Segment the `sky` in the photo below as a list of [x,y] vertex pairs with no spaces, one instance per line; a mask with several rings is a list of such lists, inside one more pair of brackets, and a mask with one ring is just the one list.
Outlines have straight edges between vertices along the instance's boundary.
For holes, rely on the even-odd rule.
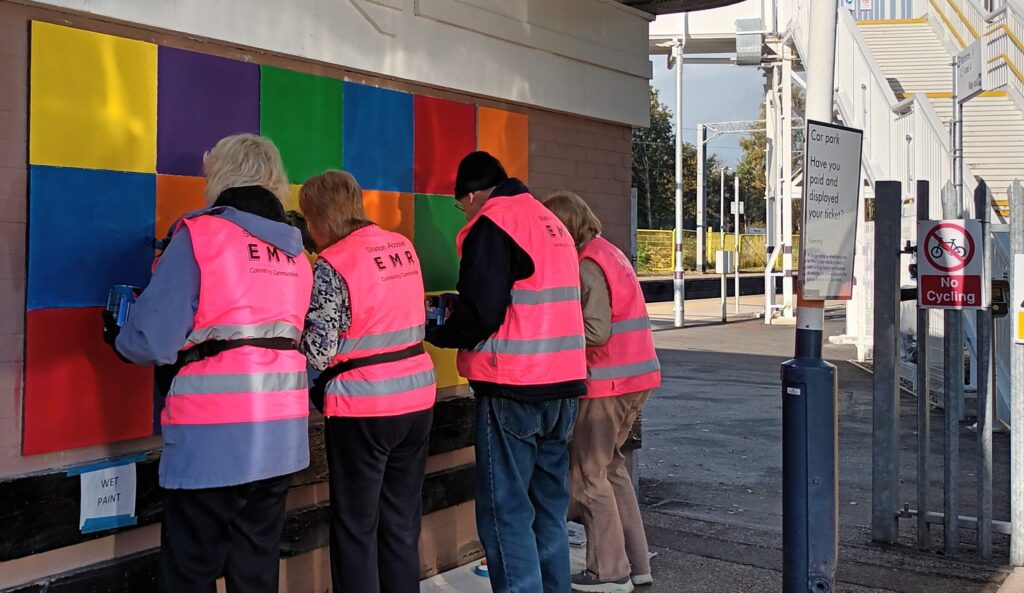
[[[685,64],[684,68],[683,119],[684,142],[695,142],[697,124],[702,123],[757,119],[764,94],[761,69],[754,67],[741,67],[730,65]],[[661,100],[674,112],[675,108],[675,73],[667,68],[665,56],[651,56],[654,69],[652,84],[659,91]],[[735,164],[742,154],[738,145],[739,135],[724,135],[709,144],[709,154],[718,153],[728,164]]]

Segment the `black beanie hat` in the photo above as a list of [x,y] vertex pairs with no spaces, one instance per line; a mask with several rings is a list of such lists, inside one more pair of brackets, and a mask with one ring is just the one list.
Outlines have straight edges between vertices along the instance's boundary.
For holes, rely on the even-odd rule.
[[454,192],[455,197],[461,197],[471,192],[494,187],[508,179],[508,175],[499,161],[487,152],[477,151],[469,154],[463,158],[458,167]]

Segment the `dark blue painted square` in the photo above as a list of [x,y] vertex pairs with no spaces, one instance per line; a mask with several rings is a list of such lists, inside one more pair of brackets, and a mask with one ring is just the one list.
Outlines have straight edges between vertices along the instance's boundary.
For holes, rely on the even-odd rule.
[[213,147],[223,137],[240,133],[259,133],[260,70],[258,65],[169,47],[161,46],[158,50],[158,74],[157,173],[190,176],[203,176],[203,153]]
[[343,152],[344,168],[353,175],[362,188],[382,191],[413,192],[414,151],[413,132],[414,102],[412,94],[346,82],[343,92]]
[[31,166],[30,173],[27,309],[33,309],[105,306],[110,285],[127,284],[143,287],[148,283],[155,250],[148,244],[154,233],[156,175],[148,174],[40,166]]

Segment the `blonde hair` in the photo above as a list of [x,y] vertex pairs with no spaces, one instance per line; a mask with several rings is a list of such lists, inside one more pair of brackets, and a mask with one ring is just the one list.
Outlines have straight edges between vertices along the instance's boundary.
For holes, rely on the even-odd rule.
[[279,151],[272,141],[264,137],[253,134],[238,134],[223,138],[204,155],[204,168],[206,180],[205,198],[208,204],[213,204],[222,192],[230,188],[258,185],[272,192],[285,205],[291,197],[287,178]]
[[577,246],[601,234],[602,226],[600,221],[587,203],[579,196],[571,191],[561,190],[552,194],[544,201],[544,205],[564,223]]
[[299,196],[300,207],[310,228],[314,234],[328,242],[320,248],[325,248],[359,229],[372,224],[365,213],[361,189],[353,176],[347,172],[338,170],[330,170],[311,178],[302,185]]

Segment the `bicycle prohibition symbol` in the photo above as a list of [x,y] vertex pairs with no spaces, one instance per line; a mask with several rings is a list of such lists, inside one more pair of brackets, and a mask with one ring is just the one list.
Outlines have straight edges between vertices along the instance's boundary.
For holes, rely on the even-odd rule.
[[966,267],[972,261],[975,251],[974,240],[962,225],[954,223],[944,223],[936,226],[929,231],[925,239],[925,253],[929,263],[937,270],[943,272],[957,272]]

